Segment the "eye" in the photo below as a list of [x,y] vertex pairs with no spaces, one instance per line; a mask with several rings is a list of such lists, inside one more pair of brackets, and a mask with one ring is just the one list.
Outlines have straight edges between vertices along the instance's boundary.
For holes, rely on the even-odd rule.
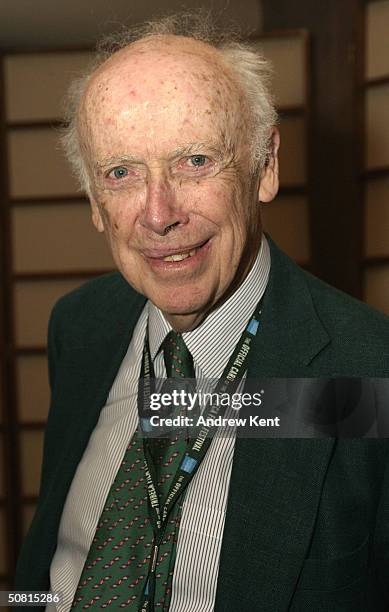
[[194,155],[189,158],[189,159],[193,166],[196,167],[203,167],[207,160],[207,157],[204,155]]
[[109,173],[109,177],[117,179],[121,179],[125,178],[128,174],[128,169],[122,166],[120,166],[115,168]]

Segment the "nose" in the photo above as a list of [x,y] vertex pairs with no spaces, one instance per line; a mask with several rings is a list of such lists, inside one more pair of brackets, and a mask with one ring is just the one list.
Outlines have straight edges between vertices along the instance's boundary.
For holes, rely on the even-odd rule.
[[170,183],[167,177],[159,173],[155,175],[151,173],[148,177],[145,203],[140,216],[140,222],[143,227],[157,234],[162,236],[166,234],[168,229],[179,224],[184,224],[188,222],[188,215],[178,203],[177,192]]

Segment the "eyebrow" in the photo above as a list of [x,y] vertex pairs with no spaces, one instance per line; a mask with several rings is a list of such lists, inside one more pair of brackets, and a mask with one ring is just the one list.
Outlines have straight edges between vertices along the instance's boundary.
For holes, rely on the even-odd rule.
[[119,165],[125,163],[142,163],[139,159],[134,156],[128,155],[118,157],[114,156],[105,158],[95,163],[95,168],[102,169],[108,166],[115,165]]
[[[203,150],[212,152],[220,156],[224,153],[225,147],[218,145],[214,142],[197,142],[195,143],[186,143],[180,147],[170,152],[165,158],[169,160],[182,156],[195,154]],[[123,155],[116,157],[117,156],[108,157],[96,162],[95,166],[99,171],[109,166],[127,163],[143,163],[143,161],[137,157],[132,155]]]
[[173,151],[169,157],[173,158],[185,155],[191,155],[198,152],[202,150],[206,150],[211,151],[218,154],[222,154],[222,147],[217,145],[215,142],[198,142],[196,143],[188,143],[177,149]]

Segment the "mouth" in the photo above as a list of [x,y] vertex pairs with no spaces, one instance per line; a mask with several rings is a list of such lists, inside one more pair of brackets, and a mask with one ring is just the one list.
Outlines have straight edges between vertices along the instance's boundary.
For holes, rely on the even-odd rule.
[[190,257],[192,257],[210,241],[208,238],[207,240],[192,246],[186,248],[184,247],[179,247],[175,249],[145,250],[144,249],[143,254],[149,259],[153,259],[162,261],[173,262],[181,261]]
[[174,262],[181,261],[190,257],[194,256],[198,250],[203,247],[205,243],[199,247],[197,247],[188,251],[186,251],[162,257],[162,261],[172,261]]
[[[176,249],[169,249],[149,250],[143,251],[143,254],[152,266],[160,268],[161,266],[174,267],[186,265],[190,262],[197,262],[208,249],[210,245],[211,239],[208,239],[195,245],[191,245],[190,247],[179,247]],[[184,264],[180,262],[186,262]]]

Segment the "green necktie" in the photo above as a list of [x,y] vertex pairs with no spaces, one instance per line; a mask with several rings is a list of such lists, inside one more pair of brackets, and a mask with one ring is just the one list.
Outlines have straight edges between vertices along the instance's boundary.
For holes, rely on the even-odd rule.
[[[162,387],[161,393],[176,391],[188,391],[190,380],[195,378],[192,356],[186,346],[181,334],[171,331],[166,337],[162,346],[167,378]],[[186,429],[179,428],[177,432],[172,431],[169,437],[150,438],[148,442],[154,465],[157,480],[160,484],[157,488],[161,504],[166,499],[170,486],[170,480],[165,478],[164,475],[167,469],[175,473],[185,452],[187,444],[186,437]],[[186,407],[175,406],[169,417],[186,416]]]
[[[137,611],[140,604],[147,579],[154,540],[154,535],[149,516],[149,509],[144,470],[144,456],[142,434],[137,430],[132,438],[108,495],[82,573],[72,606],[76,610],[104,607],[113,610],[124,608]],[[166,612],[169,608],[181,507],[179,501],[171,512],[163,541],[159,549],[156,568],[156,580],[154,608]],[[150,439],[145,443],[153,445],[152,454],[158,472],[157,489],[161,500],[165,497],[185,451],[186,441],[182,434],[166,439]],[[180,334],[169,332],[162,345],[168,378],[175,379],[179,389],[182,378],[194,378],[193,360]]]

